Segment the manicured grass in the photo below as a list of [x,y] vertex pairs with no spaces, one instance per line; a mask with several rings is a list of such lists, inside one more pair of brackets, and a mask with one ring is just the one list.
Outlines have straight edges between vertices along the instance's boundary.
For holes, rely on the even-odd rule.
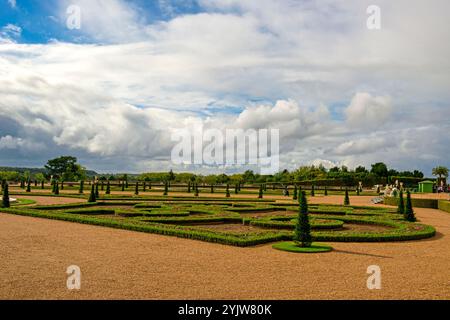
[[[9,209],[1,209],[2,212],[21,215],[68,221],[152,233],[167,235],[237,246],[251,246],[271,242],[292,240],[295,221],[298,216],[298,204],[281,204],[275,202],[241,199],[246,201],[235,201],[237,199],[180,197],[143,197],[109,197],[95,203],[81,203],[47,206],[16,207]],[[313,241],[368,242],[400,241],[425,239],[435,235],[435,229],[430,226],[405,221],[391,209],[383,208],[312,204],[310,208],[310,215]],[[345,229],[345,223],[387,227],[363,232],[358,229]],[[223,225],[223,228],[204,230],[209,225]],[[233,228],[233,224],[241,224],[240,228]]]
[[312,243],[311,247],[302,247],[300,246],[296,243],[292,241],[287,241],[289,242],[283,242],[277,243],[272,246],[273,248],[278,250],[291,252],[298,253],[319,253],[328,252],[332,251],[332,247],[330,246],[325,245],[316,243]]

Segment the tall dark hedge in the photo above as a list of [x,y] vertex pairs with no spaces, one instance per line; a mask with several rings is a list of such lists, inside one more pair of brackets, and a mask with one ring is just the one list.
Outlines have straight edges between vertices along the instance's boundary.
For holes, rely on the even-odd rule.
[[405,207],[403,195],[403,191],[401,190],[399,194],[399,198],[397,212],[399,214],[404,214],[405,212]]
[[88,201],[89,203],[93,203],[96,202],[95,187],[93,183],[91,186],[91,191]]

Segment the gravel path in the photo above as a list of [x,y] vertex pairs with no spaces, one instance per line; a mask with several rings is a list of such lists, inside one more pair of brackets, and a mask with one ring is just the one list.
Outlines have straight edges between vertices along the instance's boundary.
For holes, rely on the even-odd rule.
[[[184,239],[50,220],[0,214],[0,299],[246,299],[450,299],[450,214],[432,209],[416,209],[417,214],[423,223],[431,224],[437,228],[438,234],[435,238],[423,241],[370,244],[364,243],[331,243],[335,250],[330,253],[309,255],[288,253],[274,250],[268,245],[249,248],[240,248]],[[81,267],[82,277],[81,290],[77,292],[66,290],[66,267],[74,264]],[[366,286],[367,275],[366,270],[369,265],[380,265],[382,273],[382,290],[368,290]],[[311,202],[340,202],[342,197],[315,198]],[[370,197],[351,197],[352,204],[368,204]]]

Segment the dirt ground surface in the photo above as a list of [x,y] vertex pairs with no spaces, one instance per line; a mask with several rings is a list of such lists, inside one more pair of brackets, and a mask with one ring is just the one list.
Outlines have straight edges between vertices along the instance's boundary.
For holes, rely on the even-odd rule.
[[[240,248],[191,240],[66,222],[0,214],[0,299],[450,299],[450,214],[432,209],[415,209],[420,220],[437,228],[438,233],[435,238],[421,241],[382,243],[330,243],[335,251],[322,254],[296,254],[275,250],[269,245],[246,248]],[[81,268],[81,291],[69,291],[66,286],[67,277],[66,268],[74,264]],[[367,268],[372,265],[377,265],[381,268],[382,286],[381,290],[369,290],[366,285],[368,277]],[[310,203],[342,203],[343,196],[309,198]],[[351,197],[351,204],[369,205],[371,197]],[[37,199],[33,197],[24,197],[37,200],[41,204],[49,204],[51,198]],[[78,199],[67,199],[68,203]]]

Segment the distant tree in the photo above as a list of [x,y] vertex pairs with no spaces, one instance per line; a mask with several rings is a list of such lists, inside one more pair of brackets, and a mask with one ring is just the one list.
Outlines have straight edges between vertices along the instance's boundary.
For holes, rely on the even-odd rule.
[[409,191],[407,191],[406,207],[405,209],[404,216],[407,221],[411,222],[415,222],[416,220],[415,214],[414,213],[412,204],[411,195]]
[[9,186],[6,182],[3,188],[2,203],[2,207],[5,208],[9,208],[10,206],[9,190]]
[[399,198],[397,212],[399,214],[404,214],[405,212],[405,208],[403,196],[403,191],[401,190],[399,194]]
[[375,174],[376,176],[384,178],[388,176],[388,170],[387,165],[381,162],[377,162],[379,163],[372,164],[371,173]]
[[348,189],[346,187],[345,191],[344,204],[345,205],[347,206],[350,205],[350,201]]
[[171,181],[175,181],[176,178],[174,173],[173,170],[170,170],[169,174],[168,175],[168,179],[171,183]]
[[449,175],[449,171],[447,167],[441,166],[439,166],[432,169],[432,174],[439,177],[439,180],[442,180],[443,177],[447,178]]
[[365,167],[361,166],[359,166],[355,168],[355,173],[368,173],[368,171]]
[[302,190],[300,199],[301,198],[298,218],[295,229],[294,241],[301,247],[311,247],[312,243],[311,230],[309,219],[308,210],[308,206],[305,192]]
[[85,169],[80,166],[77,162],[77,158],[70,156],[63,156],[48,161],[45,167],[47,174],[63,179],[67,181],[74,180],[81,178],[85,175]]

